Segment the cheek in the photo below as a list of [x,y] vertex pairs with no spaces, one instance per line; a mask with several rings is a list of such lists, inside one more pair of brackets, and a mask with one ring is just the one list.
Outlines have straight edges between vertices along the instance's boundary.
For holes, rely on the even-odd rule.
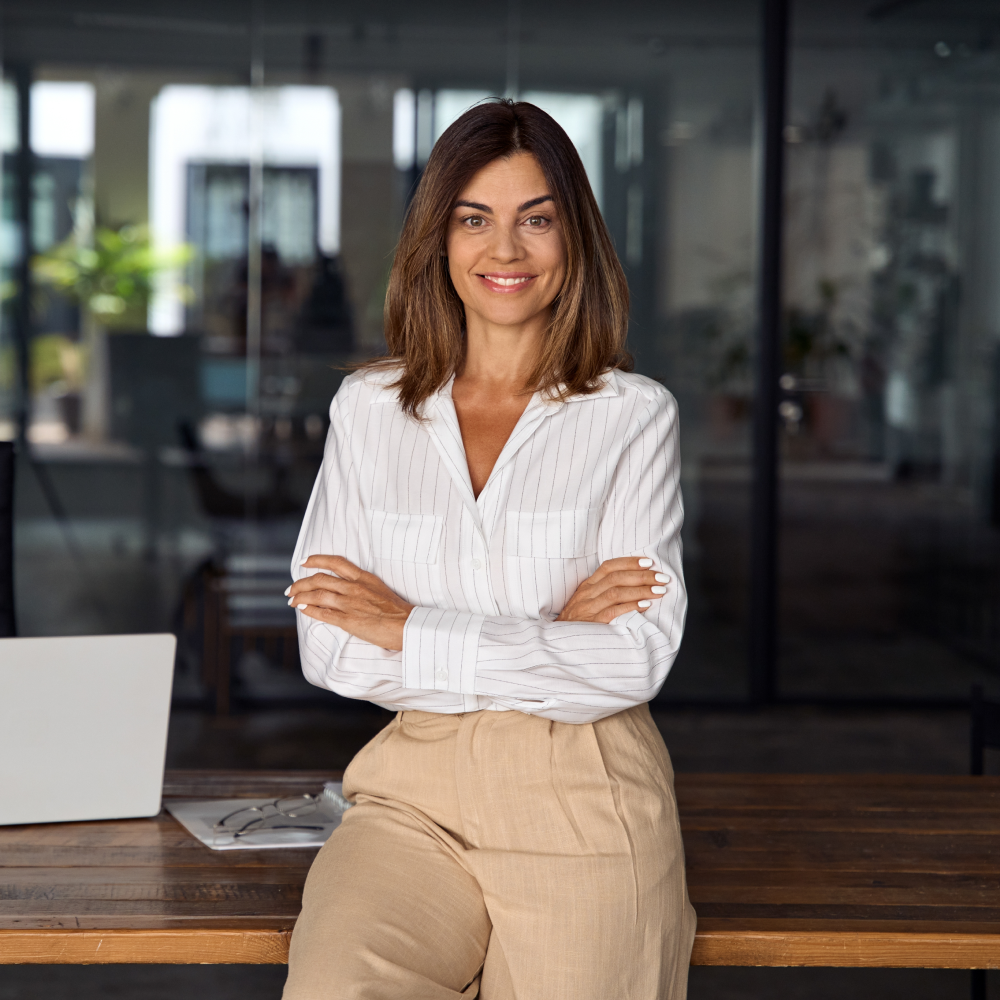
[[453,284],[460,297],[464,298],[463,289],[471,287],[469,272],[475,263],[476,255],[470,255],[469,248],[463,245],[463,241],[449,238],[446,242],[446,247],[448,270]]
[[448,264],[448,269],[452,284],[461,301],[468,303],[470,288],[470,283],[467,270],[449,253]]
[[539,262],[554,279],[553,283],[560,287],[564,279],[567,268],[567,257],[562,238],[544,242],[543,246],[539,247],[538,258]]
[[550,276],[550,280],[545,289],[547,299],[551,300],[559,293],[565,281],[567,270],[567,263],[565,255],[560,246],[549,251],[544,262],[545,269]]

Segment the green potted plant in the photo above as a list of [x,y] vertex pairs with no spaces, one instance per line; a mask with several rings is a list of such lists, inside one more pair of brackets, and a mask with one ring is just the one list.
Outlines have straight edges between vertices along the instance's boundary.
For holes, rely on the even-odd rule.
[[147,226],[126,225],[116,228],[79,225],[67,238],[33,259],[33,273],[38,284],[70,299],[80,306],[82,351],[86,367],[82,423],[91,437],[104,437],[107,427],[107,372],[105,337],[108,332],[146,330],[148,305],[159,273],[183,266],[190,258],[190,248],[185,245],[165,251],[154,246]]

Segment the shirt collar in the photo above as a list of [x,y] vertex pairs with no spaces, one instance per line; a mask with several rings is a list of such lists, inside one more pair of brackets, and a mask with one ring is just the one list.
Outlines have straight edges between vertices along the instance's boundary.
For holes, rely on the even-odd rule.
[[[603,375],[600,387],[592,393],[574,393],[560,400],[557,396],[535,392],[529,402],[528,407],[543,406],[557,408],[564,404],[585,401],[598,398],[617,397],[619,393],[617,382],[614,371],[609,371]],[[445,384],[428,398],[429,403],[440,398],[451,398],[455,375],[452,375]],[[561,384],[558,389],[565,388]]]
[[[563,403],[579,402],[598,398],[617,397],[619,393],[616,375],[613,370],[603,374],[600,387],[592,393],[575,393],[562,400]],[[559,399],[551,399],[551,403],[559,403]]]
[[[600,387],[592,393],[575,393],[561,400],[555,397],[541,394],[536,392],[529,403],[529,407],[540,405],[556,409],[565,404],[590,400],[598,398],[615,397],[619,395],[618,380],[613,370],[603,374]],[[428,407],[434,406],[438,399],[446,398],[450,400],[455,376],[453,374],[442,386],[428,397],[426,403]],[[398,392],[382,384],[372,398],[371,403],[389,403],[398,401]]]

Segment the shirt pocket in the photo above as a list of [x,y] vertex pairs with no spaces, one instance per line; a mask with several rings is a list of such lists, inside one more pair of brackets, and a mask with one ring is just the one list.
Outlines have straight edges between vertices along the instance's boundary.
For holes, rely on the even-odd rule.
[[367,568],[377,576],[394,592],[408,602],[422,606],[441,606],[442,592],[441,573],[444,521],[440,515],[400,513],[369,509],[367,515],[370,543],[370,561]]
[[596,554],[600,511],[595,508],[576,510],[561,510],[537,513],[513,511],[506,512],[505,533],[506,550],[508,555],[517,558],[548,559],[580,559]]
[[553,618],[559,614],[574,591],[597,567],[597,543],[601,511],[596,508],[542,512],[507,511],[505,518],[505,556],[506,588],[513,616],[540,619]]
[[440,515],[397,513],[369,509],[368,514],[372,559],[381,562],[402,562],[429,565],[437,563],[443,529],[443,519]]

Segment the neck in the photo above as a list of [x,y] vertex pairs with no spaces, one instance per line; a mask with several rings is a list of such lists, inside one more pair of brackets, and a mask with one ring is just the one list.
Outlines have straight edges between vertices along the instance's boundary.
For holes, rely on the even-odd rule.
[[547,313],[515,326],[506,326],[495,324],[467,311],[466,351],[459,377],[464,381],[508,387],[509,391],[519,392],[524,390],[538,357],[548,321]]

